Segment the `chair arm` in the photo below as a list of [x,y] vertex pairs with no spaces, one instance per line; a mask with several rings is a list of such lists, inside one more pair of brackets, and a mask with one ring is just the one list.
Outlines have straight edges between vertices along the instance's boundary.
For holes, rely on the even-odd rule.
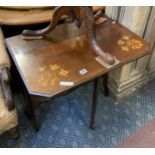
[[6,67],[10,67],[10,60],[6,50],[5,45],[3,33],[1,27],[0,30],[0,68]]
[[10,88],[10,75],[9,70],[6,66],[5,68],[0,69],[0,81],[2,92],[6,107],[7,107],[9,111],[13,110],[15,107],[13,100],[13,97],[12,92]]

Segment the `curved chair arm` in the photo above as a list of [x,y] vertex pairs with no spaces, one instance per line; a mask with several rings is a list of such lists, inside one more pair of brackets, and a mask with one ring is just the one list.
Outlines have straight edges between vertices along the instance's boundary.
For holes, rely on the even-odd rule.
[[3,33],[1,27],[0,28],[0,69],[6,67],[10,68],[10,60],[6,50],[5,45]]
[[13,97],[12,92],[10,88],[10,75],[9,70],[6,66],[4,69],[3,67],[0,71],[0,82],[3,95],[3,96],[5,103],[5,104],[9,111],[13,110],[15,107],[13,100]]
[[0,70],[0,103],[0,134],[5,133],[3,132],[8,132],[12,138],[18,138],[19,133],[18,132],[18,118],[17,113],[13,100],[12,91],[11,93],[10,84],[9,69],[10,68],[6,67]]
[[3,33],[1,27],[0,30],[0,81],[1,87],[3,94],[3,98],[4,96],[5,103],[8,108],[8,110],[12,110],[14,109],[14,105],[12,97],[12,93],[10,87],[10,75],[9,71],[10,65],[10,60],[5,47],[4,38]]

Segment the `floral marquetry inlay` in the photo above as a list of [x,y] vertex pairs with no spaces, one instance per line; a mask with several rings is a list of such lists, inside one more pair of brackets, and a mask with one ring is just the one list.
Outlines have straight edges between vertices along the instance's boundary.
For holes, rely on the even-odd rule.
[[117,41],[119,42],[117,42],[120,47],[121,47],[122,51],[124,51],[128,52],[128,51],[142,48],[143,46],[142,42],[139,40],[134,39],[129,37],[128,35],[124,35],[120,40]]
[[62,78],[63,77],[67,77],[69,75],[69,71],[60,66],[61,65],[55,64],[51,64],[47,66],[40,67],[38,70],[40,73],[38,80],[38,83],[42,86],[44,87],[49,86],[53,86],[57,84],[59,84],[59,83]]

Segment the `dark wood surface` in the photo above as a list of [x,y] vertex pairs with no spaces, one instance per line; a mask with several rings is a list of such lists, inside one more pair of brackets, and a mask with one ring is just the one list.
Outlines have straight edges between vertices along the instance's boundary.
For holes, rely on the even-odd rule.
[[[117,67],[140,57],[149,54],[149,44],[139,37],[127,29],[122,26],[118,24],[113,23],[109,19],[104,25],[99,27],[97,31],[97,40],[100,46],[104,51],[108,52],[118,60],[119,60],[119,64],[114,66],[109,69],[106,68],[95,60],[96,56],[88,42],[88,38],[85,32],[85,27],[83,24],[80,30],[73,24],[66,24],[58,26],[54,31],[44,37],[44,39],[27,41],[22,39],[22,35],[19,35],[12,37],[6,39],[6,43],[10,53],[30,94],[42,96],[51,97],[64,91],[68,90],[73,87],[93,79]],[[74,82],[74,86],[61,86],[60,81]],[[79,74],[79,70],[85,69],[89,72],[83,75]]]

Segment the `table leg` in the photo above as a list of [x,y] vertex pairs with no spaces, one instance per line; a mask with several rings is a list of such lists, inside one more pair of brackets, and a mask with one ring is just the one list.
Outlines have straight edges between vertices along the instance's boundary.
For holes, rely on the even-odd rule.
[[25,97],[26,97],[26,100],[27,102],[25,106],[25,112],[28,118],[32,123],[33,127],[35,130],[36,131],[40,130],[39,129],[38,120],[37,122],[36,116],[32,102],[32,97],[31,96],[27,94]]
[[94,125],[95,121],[95,117],[97,106],[99,93],[100,85],[101,77],[97,77],[95,80],[94,86],[93,99],[92,107],[91,111],[90,122],[89,128],[92,129],[96,128],[95,127]]
[[109,95],[108,82],[108,74],[104,74],[106,75],[103,75],[103,82],[104,94],[107,98]]

